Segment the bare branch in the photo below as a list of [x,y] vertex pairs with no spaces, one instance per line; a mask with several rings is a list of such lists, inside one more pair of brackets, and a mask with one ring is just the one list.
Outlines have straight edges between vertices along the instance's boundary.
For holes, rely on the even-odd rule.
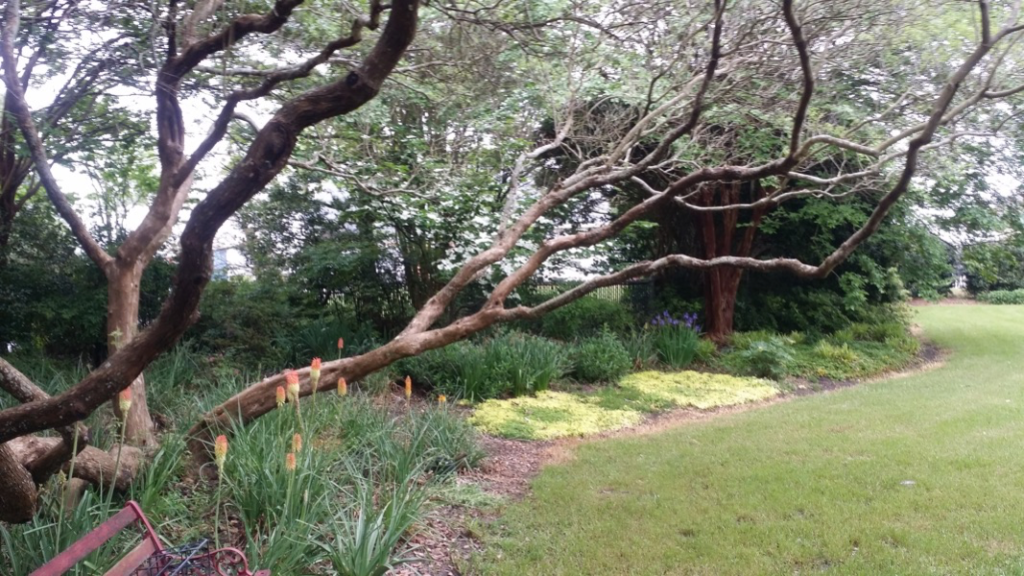
[[793,0],[783,0],[783,10],[786,22],[792,36],[794,45],[798,52],[803,81],[800,100],[794,117],[790,142],[790,155],[796,155],[800,146],[801,134],[814,90],[814,75],[810,60],[807,42],[803,35],[803,31],[793,8]]
[[0,57],[3,61],[4,80],[11,97],[8,101],[10,112],[15,116],[29,149],[31,157],[47,194],[57,211],[69,226],[73,234],[87,254],[105,272],[113,260],[93,238],[85,224],[77,214],[52,174],[45,149],[24,97],[24,92],[17,72],[14,45],[20,19],[20,0],[8,0],[5,12],[5,23],[0,41]]

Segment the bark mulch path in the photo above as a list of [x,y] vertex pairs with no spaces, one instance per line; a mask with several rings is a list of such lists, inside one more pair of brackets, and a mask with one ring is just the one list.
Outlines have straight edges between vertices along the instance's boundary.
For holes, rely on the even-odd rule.
[[[530,483],[545,465],[568,461],[574,457],[575,449],[582,444],[610,438],[654,434],[723,415],[751,410],[797,397],[840,389],[863,383],[904,376],[939,367],[944,363],[945,355],[943,350],[929,343],[923,343],[917,359],[908,368],[867,379],[841,381],[822,379],[815,382],[798,380],[795,391],[768,400],[709,410],[682,408],[651,415],[637,426],[581,438],[566,438],[548,441],[520,441],[481,435],[480,443],[488,455],[479,469],[461,473],[457,479],[459,484],[475,484],[485,492],[508,502],[513,502],[528,495]],[[501,510],[483,510],[445,504],[434,510],[422,524],[410,543],[415,547],[408,555],[418,560],[388,572],[389,576],[464,576],[471,557],[484,548],[471,526],[475,522],[484,522],[495,519]]]

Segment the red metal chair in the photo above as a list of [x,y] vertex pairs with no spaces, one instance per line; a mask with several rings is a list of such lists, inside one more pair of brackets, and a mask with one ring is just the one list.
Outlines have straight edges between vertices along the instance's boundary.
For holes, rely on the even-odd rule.
[[142,530],[141,541],[106,572],[104,576],[270,576],[270,570],[261,570],[254,573],[249,570],[247,559],[241,551],[233,548],[210,550],[206,540],[175,548],[166,548],[162,546],[152,526],[136,502],[130,500],[123,509],[77,541],[67,549],[33,572],[29,576],[58,576],[64,574],[85,558],[123,530],[134,525]]

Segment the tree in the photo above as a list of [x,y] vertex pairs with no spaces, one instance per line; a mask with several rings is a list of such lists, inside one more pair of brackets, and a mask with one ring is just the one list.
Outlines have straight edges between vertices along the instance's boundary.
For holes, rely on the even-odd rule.
[[[69,156],[102,149],[113,135],[129,136],[141,130],[127,111],[117,108],[107,91],[115,85],[125,85],[125,79],[113,65],[127,57],[122,38],[92,38],[90,31],[108,27],[112,11],[133,10],[129,5],[110,6],[111,12],[81,5],[76,2],[35,2],[28,7],[25,25],[20,30],[22,41],[17,44],[15,51],[22,64],[19,72],[20,88],[24,91],[35,85],[46,85],[46,90],[38,93],[36,102],[46,102],[37,107],[36,124],[46,134],[52,146],[49,160],[54,163],[65,162]],[[42,188],[41,182],[33,173],[33,159],[24,145],[12,111],[14,92],[5,90],[0,118],[0,266],[5,265],[12,226],[17,215]]]
[[[555,6],[535,13],[541,20],[494,25],[518,4],[499,3],[468,10],[446,3],[442,8],[457,18],[513,35],[538,34],[567,51],[567,87],[555,95],[562,103],[552,139],[521,155],[508,179],[507,218],[500,219],[490,245],[461,264],[396,338],[369,352],[323,364],[320,387],[327,390],[339,376],[354,381],[399,359],[448,344],[500,322],[536,317],[603,286],[677,266],[702,270],[723,267],[786,272],[810,279],[826,277],[877,231],[894,206],[905,196],[926,152],[972,134],[988,134],[1006,125],[1024,88],[1015,86],[1021,24],[1018,5],[993,7],[986,1],[945,6],[942,27],[927,19],[929,4],[850,1],[805,4],[784,0],[778,5],[719,0],[692,6],[619,4]],[[204,62],[251,35],[278,31],[292,16],[297,0],[279,0],[266,16],[239,16],[210,36],[194,35],[207,3],[184,16],[168,14],[182,29],[171,26],[155,92],[161,181],[151,216],[118,251],[119,262],[134,263],[147,251],[168,221],[161,216],[177,212],[197,164],[224,135],[239,101],[263,95],[287,80],[303,77],[338,50],[351,45],[386,12],[389,19],[373,48],[350,73],[287,99],[250,141],[243,155],[192,212],[182,234],[175,281],[159,317],[86,377],[64,393],[0,411],[0,441],[75,422],[130,384],[157,355],[175,342],[194,319],[203,288],[210,279],[213,237],[224,222],[284,169],[303,131],[330,118],[353,111],[374,97],[413,39],[419,5],[413,0],[371,5],[370,16],[355,27],[357,34],[340,38],[303,64],[278,70],[253,69],[255,87],[229,93],[212,132],[191,156],[184,156],[184,127],[177,97],[184,79]],[[842,196],[833,186],[868,180],[885,189],[873,199],[872,213],[838,248],[815,265],[784,256],[762,260],[740,256],[695,257],[679,253],[627,265],[534,306],[505,306],[513,292],[549,262],[571,250],[601,245],[667,204],[682,202],[694,211],[721,212],[748,211],[807,196]],[[705,112],[728,103],[732,94],[756,91],[790,96],[760,102],[785,130],[784,145],[768,159],[739,165],[712,153],[695,155]],[[850,84],[834,82],[827,71],[859,54],[853,47],[890,46],[922,57],[940,53],[951,62],[940,81],[923,82],[909,74],[900,74],[912,88],[910,96],[891,98],[871,84],[882,74],[870,66],[850,70],[866,81],[855,97],[870,103],[871,114],[853,113],[854,119],[819,112],[814,102],[838,100]],[[602,222],[568,231],[555,227],[540,244],[524,245],[527,235],[551,215],[596,191],[627,184],[648,185],[647,198]],[[645,85],[639,115],[609,139],[575,126],[573,111],[588,101],[592,72],[600,79],[597,94],[615,85]],[[48,194],[89,252],[94,244],[64,212],[59,186],[48,170],[44,148],[20,93],[12,47],[17,25],[17,2],[8,3],[2,48],[7,89],[16,93],[14,112]],[[274,389],[284,381],[280,373],[256,383],[207,414],[191,431],[194,452],[201,455],[211,433],[233,419],[248,421],[275,408]],[[589,143],[571,172],[554,177],[543,186],[525,186],[521,176],[529,167],[546,162],[545,154],[582,135]],[[762,199],[703,207],[691,202],[706,186],[759,182],[767,192]],[[488,273],[497,279],[482,308],[449,324],[439,322],[456,298]],[[822,177],[809,170],[839,150],[863,159],[863,168]],[[666,186],[653,189],[641,177],[651,172],[673,174]],[[593,47],[618,46],[620,59],[589,58]],[[905,21],[923,22],[923,29],[905,29]],[[861,65],[879,52],[864,49]],[[794,189],[782,184],[793,180],[803,183]],[[310,394],[307,371],[302,392]]]
[[[358,17],[347,31],[327,43],[318,53],[295,65],[265,73],[253,86],[242,86],[226,95],[211,131],[188,156],[185,149],[186,125],[180,99],[185,80],[206,60],[224,53],[251,35],[276,33],[290,20],[300,0],[280,0],[264,15],[241,15],[223,24],[216,22],[218,2],[202,2],[181,18],[173,1],[152,17],[170,20],[163,42],[163,60],[155,74],[155,115],[159,184],[146,217],[111,256],[100,246],[72,206],[50,168],[50,154],[26,101],[17,59],[21,13],[20,2],[13,0],[5,6],[1,49],[10,114],[16,119],[43,188],[87,255],[104,271],[109,281],[108,326],[113,354],[74,389],[73,397],[23,398],[27,403],[12,409],[16,411],[51,402],[47,412],[58,419],[79,420],[121,389],[131,386],[134,398],[129,413],[123,416],[128,436],[143,442],[152,432],[141,374],[146,365],[181,336],[193,319],[201,292],[211,276],[212,241],[218,229],[233,213],[283,169],[302,131],[326,119],[350,112],[374,97],[411,41],[415,31],[419,5],[416,0],[403,0],[387,5],[372,1],[368,15]],[[197,165],[225,135],[240,103],[264,97],[283,83],[307,77],[337,52],[360,43],[364,30],[376,30],[387,13],[387,24],[362,62],[342,78],[334,78],[283,102],[272,119],[255,134],[245,155],[193,211],[184,232],[175,285],[160,315],[143,334],[136,338],[139,288],[142,272],[169,235],[190,190]],[[24,414],[11,419],[11,434],[0,443],[30,431],[34,417]],[[8,390],[15,388],[15,376],[0,379]],[[57,448],[69,453],[71,445],[66,443]],[[203,28],[213,25],[215,32],[206,33]]]

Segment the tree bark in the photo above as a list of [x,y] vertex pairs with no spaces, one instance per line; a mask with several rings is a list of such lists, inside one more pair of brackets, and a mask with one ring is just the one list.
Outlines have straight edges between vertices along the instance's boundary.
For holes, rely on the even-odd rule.
[[[710,339],[720,344],[726,342],[734,331],[735,309],[739,287],[744,273],[743,268],[722,266],[704,270],[705,314],[705,332]],[[705,260],[731,256],[747,257],[751,255],[756,234],[767,208],[759,205],[753,212],[751,219],[737,243],[736,238],[739,221],[739,210],[723,211],[717,220],[715,212],[703,211],[698,214],[698,220],[701,226],[701,236]],[[703,206],[711,206],[718,202],[724,206],[739,203],[742,191],[740,182],[718,184],[705,190],[701,195]],[[751,185],[753,189],[752,194],[755,200],[766,197],[766,190],[755,180]]]
[[[43,453],[25,464],[36,485],[42,485],[74,455],[76,450],[80,452],[91,440],[89,429],[79,422],[75,424],[56,428],[61,437],[61,441],[52,444],[48,452]],[[49,396],[12,365],[0,357],[0,387],[20,402],[26,403],[48,399]]]
[[15,523],[27,522],[33,517],[36,511],[37,497],[36,487],[31,475],[19,462],[11,448],[9,443],[0,444],[0,484],[3,488],[0,492],[0,521]]
[[[108,276],[108,298],[107,325],[108,345],[111,354],[132,340],[138,334],[140,285],[144,264],[123,265],[119,262],[111,267]],[[112,402],[115,415],[124,422],[126,442],[134,446],[151,446],[155,444],[154,425],[148,409],[144,376],[141,372],[131,385],[131,405],[126,418],[121,412],[116,396]]]
[[[81,479],[101,488],[109,488],[112,481],[116,490],[123,491],[127,490],[134,479],[143,460],[141,449],[130,446],[122,446],[118,462],[118,446],[114,446],[108,451],[89,446],[82,450],[74,460],[73,477]],[[12,440],[6,444],[15,461],[24,469],[39,459],[52,452],[61,442],[60,438],[28,436]],[[62,469],[66,472],[71,472],[71,461],[64,463]]]

